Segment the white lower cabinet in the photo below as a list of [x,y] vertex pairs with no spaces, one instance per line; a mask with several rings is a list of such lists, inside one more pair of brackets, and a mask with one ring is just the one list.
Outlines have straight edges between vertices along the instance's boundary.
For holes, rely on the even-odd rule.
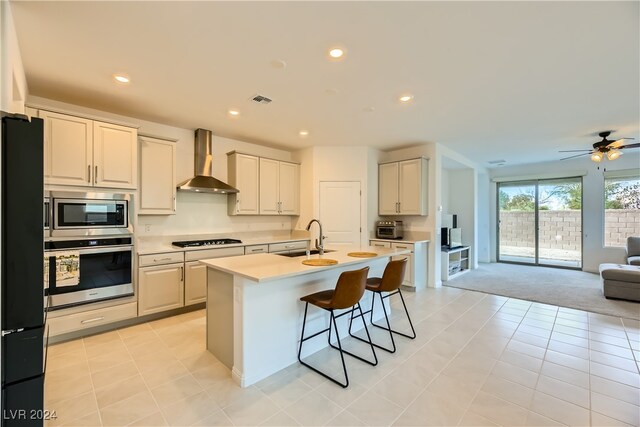
[[406,249],[412,252],[405,255],[392,256],[392,260],[407,258],[407,263],[403,285],[411,290],[413,290],[426,287],[427,279],[427,261],[428,263],[427,251],[428,241],[417,241],[412,243],[404,242],[397,242],[373,239],[368,243],[374,247],[401,249]]
[[413,253],[414,245],[407,243],[392,243],[392,248],[397,249],[407,249],[412,251],[410,254],[397,256],[392,258],[393,260],[407,258],[407,262],[403,284],[403,285],[408,286],[414,286],[413,275],[414,265],[414,258]]
[[184,306],[200,303],[206,301],[206,266],[198,261],[192,261],[190,262],[185,262],[185,278],[184,301]]
[[141,316],[177,308],[184,306],[184,263],[139,268],[139,275],[138,288],[139,292],[138,299],[138,315]]
[[70,332],[86,329],[97,326],[104,325],[128,319],[135,318],[137,314],[137,302],[132,302],[114,306],[55,317],[51,312],[47,318],[47,325],[49,328],[49,335],[54,336]]

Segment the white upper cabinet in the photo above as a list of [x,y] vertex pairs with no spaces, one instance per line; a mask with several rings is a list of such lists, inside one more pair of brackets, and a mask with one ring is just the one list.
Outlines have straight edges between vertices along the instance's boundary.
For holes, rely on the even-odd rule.
[[95,121],[93,125],[94,141],[94,182],[96,186],[103,187],[135,189],[137,186],[137,129]]
[[83,186],[93,186],[93,121],[81,118],[40,110],[40,116],[44,122],[44,179],[46,184],[76,185]]
[[45,184],[50,184],[133,189],[137,188],[137,129],[95,121],[69,115],[40,110],[39,115],[44,121]]
[[140,186],[138,214],[164,215],[175,214],[176,183],[175,174],[175,142],[171,141],[142,136],[139,139],[140,152],[139,179]]
[[379,164],[379,215],[394,215],[398,214],[398,178],[398,163],[394,161],[394,163]]
[[299,215],[299,171],[300,167],[298,164],[285,162],[279,162],[279,195],[280,209],[279,213],[283,215]]
[[231,215],[257,215],[260,213],[259,208],[259,172],[260,158],[253,156],[232,152],[228,154],[228,183],[239,190],[239,193],[233,193],[228,196],[228,213]]
[[279,161],[270,159],[260,158],[260,178],[259,182],[260,194],[260,213],[264,215],[299,215],[299,165],[292,163]]
[[425,157],[397,162],[379,164],[379,215],[420,215],[424,216],[428,214],[428,162]]

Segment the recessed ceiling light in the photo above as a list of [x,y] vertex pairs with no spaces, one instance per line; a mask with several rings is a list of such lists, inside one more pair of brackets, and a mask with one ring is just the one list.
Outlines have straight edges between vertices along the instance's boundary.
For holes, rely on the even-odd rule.
[[411,101],[413,99],[413,95],[411,95],[407,94],[400,97],[399,100],[404,103]]
[[334,88],[329,88],[325,90],[325,93],[328,95],[337,95],[339,92],[339,90]]
[[229,111],[228,109],[228,113],[232,116],[237,116],[241,113],[239,111],[234,109],[230,109]]
[[334,59],[339,59],[343,57],[345,52],[344,51],[342,48],[337,48],[337,47],[329,50],[329,56]]
[[286,63],[284,60],[273,60],[271,63],[272,67],[278,69],[285,69],[287,64]]
[[375,111],[375,107],[371,106],[367,106],[369,107],[364,107],[363,110],[365,112],[370,112],[368,113]]
[[301,130],[300,129],[299,134],[301,137],[305,137],[309,135],[309,131],[305,130]]
[[122,83],[128,83],[130,82],[130,78],[127,76],[123,74],[114,74],[113,77],[117,82]]

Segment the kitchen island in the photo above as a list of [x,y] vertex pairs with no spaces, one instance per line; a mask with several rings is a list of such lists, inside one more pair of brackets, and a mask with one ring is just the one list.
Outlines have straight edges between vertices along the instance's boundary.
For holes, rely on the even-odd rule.
[[[410,253],[405,249],[365,247],[361,248],[343,248],[320,255],[290,257],[274,254],[261,254],[201,260],[207,267],[207,349],[231,370],[234,381],[242,387],[246,387],[296,362],[304,309],[304,304],[298,298],[322,290],[333,289],[340,274],[344,271],[359,269],[369,265],[369,276],[381,276],[390,257]],[[327,327],[327,311],[310,309],[307,319],[307,329],[310,333]],[[303,358],[327,346],[326,338],[319,337],[306,343]],[[335,259],[338,264],[326,266],[308,266],[301,263],[304,259]],[[347,336],[348,316],[344,316],[338,323],[342,338]],[[347,254],[358,251],[372,252],[376,255],[368,258],[357,258]],[[363,309],[369,309],[371,296],[366,292],[362,302]],[[374,320],[382,316],[382,309],[374,311]],[[358,320],[354,325],[354,331],[362,327],[362,323]]]

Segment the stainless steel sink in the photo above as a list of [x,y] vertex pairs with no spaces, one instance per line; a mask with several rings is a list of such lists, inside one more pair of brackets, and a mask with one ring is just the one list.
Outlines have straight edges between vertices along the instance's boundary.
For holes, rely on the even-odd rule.
[[[285,253],[279,253],[275,255],[279,255],[289,257],[293,257],[306,256],[306,251],[293,251],[295,252]],[[319,254],[319,251],[314,249],[309,252],[310,255],[315,255]],[[324,250],[325,255],[326,253],[335,252],[335,250]]]

